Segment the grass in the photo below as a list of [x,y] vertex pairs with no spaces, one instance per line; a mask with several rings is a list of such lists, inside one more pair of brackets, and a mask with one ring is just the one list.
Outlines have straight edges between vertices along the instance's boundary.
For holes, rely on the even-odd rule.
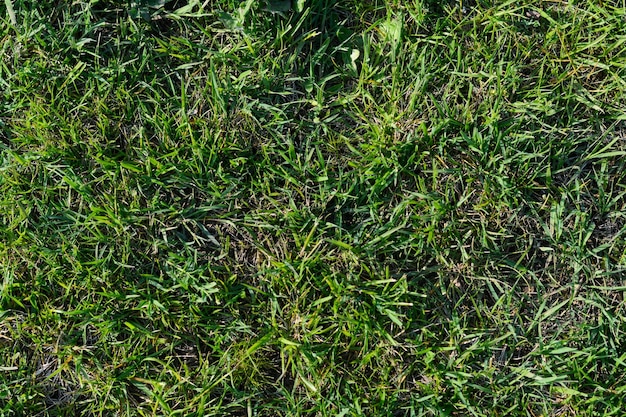
[[13,0],[0,25],[0,213],[0,416],[620,416],[625,405],[626,149],[626,3],[619,1],[353,1],[149,1],[32,2]]

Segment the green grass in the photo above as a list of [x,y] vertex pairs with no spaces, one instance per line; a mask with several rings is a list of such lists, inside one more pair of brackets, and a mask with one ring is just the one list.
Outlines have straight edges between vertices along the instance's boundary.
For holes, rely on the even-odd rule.
[[13,0],[15,20],[2,8],[0,35],[0,416],[619,416],[626,405],[626,308],[626,4],[622,1],[356,1],[207,1],[69,2]]

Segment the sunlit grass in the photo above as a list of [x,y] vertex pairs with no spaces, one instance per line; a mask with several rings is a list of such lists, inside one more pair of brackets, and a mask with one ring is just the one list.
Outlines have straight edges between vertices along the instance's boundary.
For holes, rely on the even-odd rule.
[[624,406],[624,281],[626,261],[626,128],[624,122],[626,3],[582,1],[560,2],[311,1],[143,2],[12,2],[16,21],[4,12],[1,28],[0,99],[0,415],[15,416],[456,416],[619,415]]

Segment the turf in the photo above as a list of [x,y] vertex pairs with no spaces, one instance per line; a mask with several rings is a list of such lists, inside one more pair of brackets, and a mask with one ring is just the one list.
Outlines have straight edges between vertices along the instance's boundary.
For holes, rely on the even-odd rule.
[[98,0],[69,2],[12,0],[0,14],[0,416],[620,416],[626,406],[625,284],[626,264],[626,4],[622,1],[400,1],[358,0],[231,1]]

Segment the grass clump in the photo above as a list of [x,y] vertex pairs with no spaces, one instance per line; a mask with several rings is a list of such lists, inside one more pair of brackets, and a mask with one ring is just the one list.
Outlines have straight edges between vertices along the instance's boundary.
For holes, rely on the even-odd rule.
[[248,416],[617,415],[624,406],[624,290],[626,211],[623,36],[626,10],[611,2],[574,1],[558,3],[379,1],[209,2],[173,1],[12,2],[15,19],[5,12],[1,27],[0,100],[0,271],[0,415]]

